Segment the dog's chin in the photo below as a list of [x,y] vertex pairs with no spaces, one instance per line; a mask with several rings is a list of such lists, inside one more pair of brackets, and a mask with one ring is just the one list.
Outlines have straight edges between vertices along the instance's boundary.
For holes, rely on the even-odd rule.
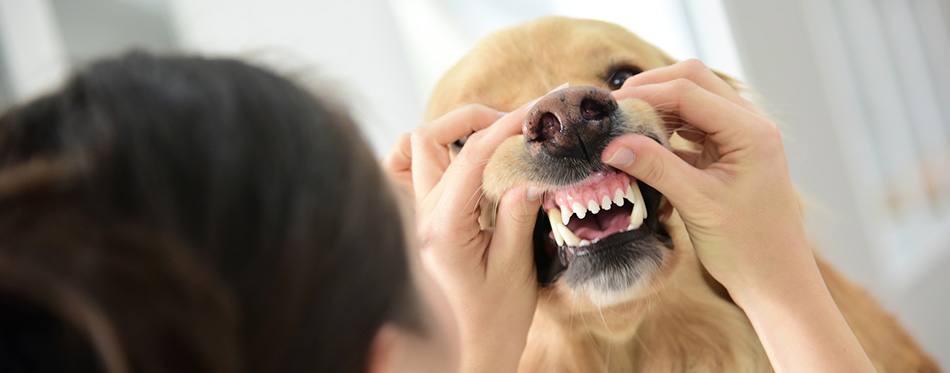
[[[661,224],[659,206],[663,197],[657,190],[641,182],[636,181],[642,196],[641,200],[646,210],[646,216],[638,227],[631,226],[579,245],[570,243],[563,239],[555,239],[552,229],[565,229],[551,227],[557,224],[556,218],[542,208],[534,231],[535,261],[539,282],[546,287],[563,280],[576,294],[585,294],[595,305],[609,306],[633,300],[645,292],[662,266],[666,252],[672,249],[672,240]],[[601,211],[597,219],[618,219],[614,216],[606,217],[602,215],[635,215],[636,206],[627,203],[623,206],[612,205],[609,212]],[[571,226],[577,227],[578,222],[571,222]]]

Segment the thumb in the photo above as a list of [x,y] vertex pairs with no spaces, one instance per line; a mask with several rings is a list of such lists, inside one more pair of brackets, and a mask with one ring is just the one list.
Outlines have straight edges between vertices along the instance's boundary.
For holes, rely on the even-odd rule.
[[535,188],[527,187],[518,187],[507,191],[502,197],[498,207],[496,222],[492,237],[487,260],[488,270],[511,272],[527,269],[533,274],[533,234],[540,207],[540,194]]
[[602,154],[602,158],[605,163],[622,171],[653,187],[668,198],[675,205],[679,203],[687,203],[698,197],[698,191],[703,177],[703,173],[654,140],[641,135],[627,135],[618,138],[608,145]]

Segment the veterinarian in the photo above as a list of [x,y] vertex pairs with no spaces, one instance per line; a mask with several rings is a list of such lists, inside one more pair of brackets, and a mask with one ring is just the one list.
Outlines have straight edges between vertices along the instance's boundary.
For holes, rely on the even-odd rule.
[[[0,371],[7,372],[366,372],[456,372],[460,346],[456,323],[443,294],[420,264],[408,201],[402,208],[367,144],[343,109],[272,73],[235,60],[153,56],[137,53],[96,62],[78,72],[63,88],[0,115]],[[455,291],[471,293],[473,304],[505,300],[531,302],[519,292],[509,299],[477,299],[490,294],[472,287]]]
[[[637,98],[672,111],[678,119],[667,123],[672,130],[689,129],[681,135],[703,147],[700,152],[672,152],[647,137],[632,134],[617,139],[605,149],[603,161],[651,185],[667,197],[685,223],[700,260],[750,318],[776,371],[817,372],[875,371],[873,366],[836,306],[820,274],[803,227],[778,128],[701,63],[692,60],[634,75],[615,93],[616,99]],[[505,137],[521,133],[521,110],[508,114],[477,106],[469,106],[450,113],[400,139],[384,163],[391,176],[415,193],[423,259],[443,285],[461,326],[463,361],[474,367],[479,360],[513,372],[524,345],[537,300],[537,287],[530,246],[540,196],[537,191],[522,187],[508,191],[499,203],[496,231],[480,229],[477,199],[482,171],[490,155]],[[449,163],[448,144],[474,131],[455,160]]]

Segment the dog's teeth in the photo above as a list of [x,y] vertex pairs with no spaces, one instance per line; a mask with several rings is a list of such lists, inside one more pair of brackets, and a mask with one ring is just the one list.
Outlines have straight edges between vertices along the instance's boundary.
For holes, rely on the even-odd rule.
[[592,243],[588,240],[584,239],[580,241],[578,245],[580,247],[590,246],[591,244]]
[[560,230],[561,235],[564,240],[565,244],[569,246],[578,246],[581,240],[572,232],[564,225],[556,225],[556,229]]
[[635,204],[634,209],[635,211],[639,210],[641,215],[642,215],[641,220],[645,220],[647,217],[647,212],[644,200],[639,186],[634,187],[636,188],[632,188],[635,198]]
[[595,244],[599,242],[600,240],[600,238],[595,238],[592,242],[592,244]]
[[609,197],[605,195],[601,203],[601,206],[603,210],[610,210],[610,209],[612,206],[612,202]]
[[626,189],[624,197],[632,203],[636,204],[637,203],[636,197],[633,191],[633,189],[629,184]]
[[617,189],[613,201],[617,206],[622,207],[624,204],[624,194],[623,190],[619,189]]
[[551,225],[554,238],[558,245],[561,246],[564,244],[564,241],[559,230],[556,227],[560,225],[560,209],[552,209],[548,211],[549,220]]
[[592,199],[593,200],[589,200],[588,205],[588,210],[593,214],[597,214],[600,210],[600,205],[598,205],[596,201]]
[[[628,231],[639,229],[643,222],[643,220],[641,219],[636,222],[631,222],[631,223],[627,228]],[[635,220],[632,216],[631,220]]]
[[632,187],[628,187],[628,193],[634,197],[630,200],[634,205],[630,217],[630,226],[627,228],[637,229],[640,227],[647,216],[646,206],[641,192],[638,186]]
[[574,213],[575,214],[576,214],[579,219],[583,219],[586,215],[587,211],[585,207],[579,203],[578,202],[574,202],[571,207]]
[[566,206],[560,206],[561,217],[561,221],[563,225],[567,225],[570,220],[570,218],[572,215],[572,211]]

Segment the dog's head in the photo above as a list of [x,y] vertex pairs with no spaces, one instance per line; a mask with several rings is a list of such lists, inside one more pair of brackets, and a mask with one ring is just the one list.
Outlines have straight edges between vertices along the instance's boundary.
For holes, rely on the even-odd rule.
[[[527,111],[522,135],[510,137],[495,151],[484,172],[484,206],[492,206],[506,190],[516,185],[534,185],[545,191],[534,237],[534,248],[539,280],[544,287],[541,305],[568,314],[608,308],[629,309],[631,305],[653,295],[681,264],[677,252],[688,243],[682,223],[676,218],[662,219],[671,213],[661,194],[649,186],[600,162],[602,152],[613,139],[625,134],[643,134],[670,148],[671,135],[657,110],[637,98],[616,101],[610,91],[619,89],[627,78],[643,71],[676,63],[671,57],[621,27],[604,22],[548,16],[491,35],[446,73],[433,92],[426,116],[430,120],[466,104],[477,103],[508,112],[541,95],[545,96]],[[547,93],[563,83],[569,83],[570,87]]]

